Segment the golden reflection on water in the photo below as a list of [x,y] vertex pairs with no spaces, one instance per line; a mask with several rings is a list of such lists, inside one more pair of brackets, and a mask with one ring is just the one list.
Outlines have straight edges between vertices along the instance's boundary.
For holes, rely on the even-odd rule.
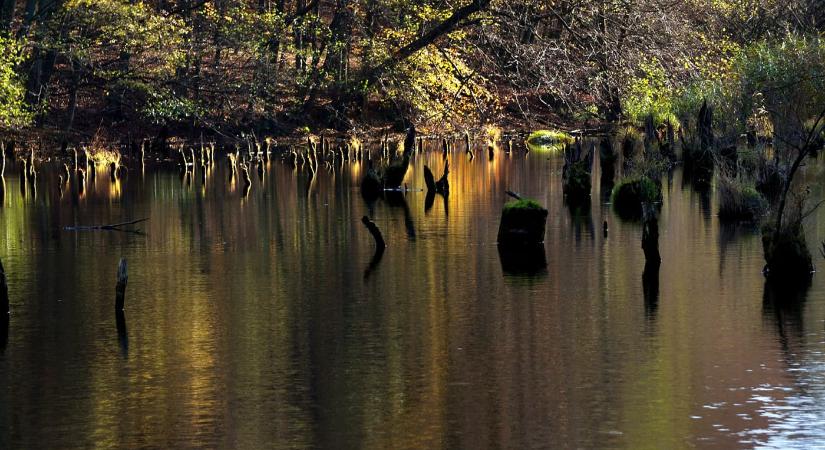
[[[426,210],[422,176],[424,163],[439,177],[445,167],[438,142],[426,143],[428,151],[415,155],[404,181],[413,192],[367,204],[357,191],[365,162],[350,162],[331,171],[320,165],[316,175],[278,160],[267,164],[263,180],[253,171],[251,191],[245,196],[223,163],[183,183],[176,169],[151,168],[113,183],[102,172],[82,197],[73,186],[60,199],[47,169],[37,181],[45,195],[35,198],[9,195],[0,214],[0,255],[8,273],[13,313],[8,348],[0,357],[0,383],[13,388],[0,395],[0,424],[12,431],[0,440],[3,448],[54,447],[66,442],[103,447],[295,447],[428,448],[619,447],[746,446],[743,441],[767,442],[785,423],[812,439],[823,437],[792,414],[770,415],[770,409],[823,391],[821,363],[825,293],[818,273],[800,311],[775,310],[765,305],[760,240],[755,230],[721,225],[713,214],[716,200],[692,191],[678,170],[666,186],[661,215],[661,265],[658,301],[645,303],[639,225],[622,222],[599,200],[601,187],[595,182],[590,215],[574,216],[562,199],[559,157],[516,149],[510,158],[499,151],[490,162],[480,142],[473,161],[460,148],[450,153],[450,195]],[[547,271],[531,275],[505,275],[495,242],[499,216],[507,188],[536,199],[549,208],[545,247]],[[120,256],[129,259],[130,275],[126,306],[128,347],[118,343],[111,304],[115,269]],[[146,216],[145,235],[63,232],[64,225],[113,223]],[[368,279],[363,274],[373,254],[373,242],[359,221],[365,214],[377,221],[389,248]],[[820,210],[807,227],[811,243],[825,239]],[[808,180],[821,196],[822,164],[807,169]],[[822,413],[822,404],[812,403],[801,414]],[[9,192],[19,190],[19,178],[8,177]],[[603,221],[609,222],[609,237],[600,232]]]

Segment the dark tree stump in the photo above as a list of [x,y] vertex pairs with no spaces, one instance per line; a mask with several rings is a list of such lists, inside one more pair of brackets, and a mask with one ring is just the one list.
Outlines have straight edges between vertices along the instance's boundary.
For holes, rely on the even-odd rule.
[[124,311],[125,295],[128,280],[127,263],[126,258],[121,258],[118,266],[116,292],[116,298],[115,307],[116,311]]

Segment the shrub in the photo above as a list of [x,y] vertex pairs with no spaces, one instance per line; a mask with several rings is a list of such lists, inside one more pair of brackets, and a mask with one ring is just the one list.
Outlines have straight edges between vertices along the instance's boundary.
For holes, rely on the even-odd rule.
[[614,188],[611,195],[613,207],[620,217],[627,219],[639,219],[642,215],[642,209],[643,203],[652,203],[661,202],[662,198],[661,187],[659,183],[646,176],[623,178]]
[[717,190],[719,197],[719,219],[728,220],[756,221],[764,214],[767,209],[768,205],[765,199],[756,189],[753,183],[744,182],[739,179],[720,175]]
[[17,75],[14,68],[23,60],[22,47],[16,40],[0,36],[0,130],[21,128],[29,124],[32,118],[31,113],[25,105],[25,88],[22,78]]

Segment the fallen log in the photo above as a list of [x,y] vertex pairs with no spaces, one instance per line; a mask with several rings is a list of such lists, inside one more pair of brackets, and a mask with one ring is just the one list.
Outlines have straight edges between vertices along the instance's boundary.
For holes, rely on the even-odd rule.
[[123,227],[140,223],[145,222],[149,220],[149,218],[140,219],[127,222],[112,224],[88,226],[68,226],[64,227],[64,231],[94,231],[96,230],[107,231],[140,232],[140,230],[126,230],[120,229]]

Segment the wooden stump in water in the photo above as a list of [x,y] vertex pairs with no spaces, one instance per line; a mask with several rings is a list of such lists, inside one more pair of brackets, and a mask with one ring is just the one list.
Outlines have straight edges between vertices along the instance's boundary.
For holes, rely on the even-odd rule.
[[643,205],[643,220],[642,247],[646,261],[646,270],[658,268],[661,262],[661,258],[659,250],[659,244],[658,213],[655,204],[645,202]]
[[127,263],[126,258],[121,258],[118,266],[116,290],[116,298],[115,307],[116,311],[124,311],[125,295],[128,280]]

